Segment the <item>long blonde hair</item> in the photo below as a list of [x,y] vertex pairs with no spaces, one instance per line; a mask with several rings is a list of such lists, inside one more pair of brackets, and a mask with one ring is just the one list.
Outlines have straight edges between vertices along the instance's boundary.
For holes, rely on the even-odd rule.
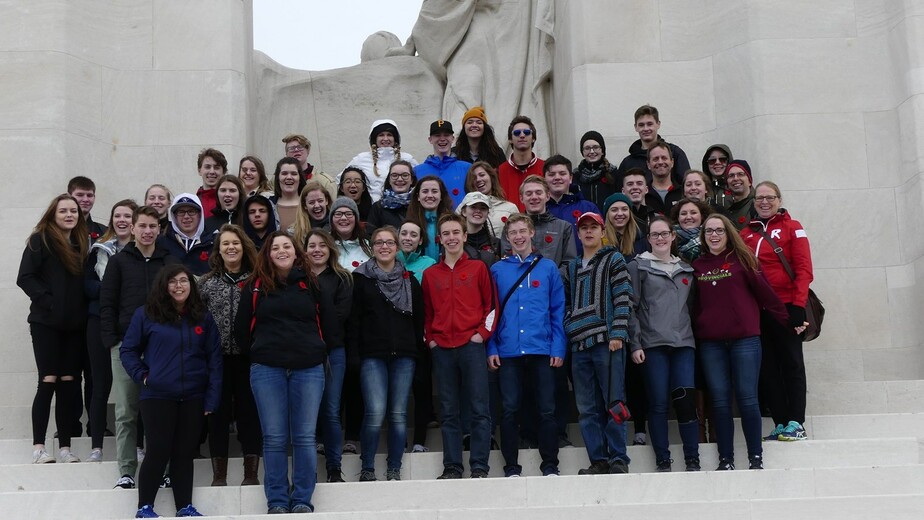
[[635,220],[631,207],[629,209],[629,220],[623,233],[619,233],[608,217],[608,210],[606,215],[604,215],[605,228],[604,239],[604,244],[616,247],[622,255],[635,255],[635,243],[638,237],[640,230]]
[[296,213],[293,236],[296,244],[304,245],[308,237],[308,233],[312,228],[310,217],[305,206],[305,199],[308,193],[318,190],[322,192],[327,202],[328,213],[333,202],[328,191],[322,187],[320,183],[316,181],[309,181],[301,191],[299,197],[298,211]]

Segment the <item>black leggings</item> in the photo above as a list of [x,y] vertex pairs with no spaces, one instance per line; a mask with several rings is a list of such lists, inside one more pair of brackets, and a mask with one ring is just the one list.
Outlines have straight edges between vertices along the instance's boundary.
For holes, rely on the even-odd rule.
[[347,363],[341,395],[341,408],[343,411],[344,421],[345,439],[353,441],[359,440],[361,427],[364,415],[364,403],[361,392],[360,371],[358,367],[352,367]]
[[792,328],[780,324],[766,313],[761,313],[761,326],[762,360],[760,372],[761,405],[769,408],[775,424],[787,425],[791,420],[801,424],[805,422],[807,383],[803,351],[803,343],[801,335],[797,335]]
[[99,448],[103,447],[103,438],[107,423],[108,400],[112,385],[112,376],[110,350],[103,346],[100,329],[100,320],[98,316],[90,315],[87,324],[87,349],[90,369],[87,374],[92,374],[92,385],[89,377],[86,384],[88,388],[92,386],[91,398],[87,401],[87,406],[89,418],[89,427],[92,437],[91,448]]
[[154,399],[140,400],[141,414],[145,422],[147,446],[146,455],[139,470],[138,487],[138,500],[139,508],[145,505],[153,505],[166,468],[169,462],[173,494],[177,511],[191,503],[193,483],[193,463],[198,445],[198,438],[204,422],[204,400],[200,398],[187,401],[174,401]]
[[[65,331],[39,324],[32,323],[30,327],[38,375],[38,385],[32,408],[33,444],[44,444],[50,416],[52,397],[56,398],[55,418],[60,447],[70,447],[72,435],[80,433],[72,431],[74,420],[73,413],[75,401],[79,399],[79,387],[74,379],[62,382],[61,377],[75,377],[79,369],[80,359],[80,350],[84,344],[82,335],[74,331]],[[45,376],[56,376],[56,382],[43,382]]]
[[434,418],[433,405],[433,390],[431,360],[431,355],[428,348],[417,360],[412,387],[414,403],[414,426],[413,443],[425,446],[429,422]]
[[244,455],[260,455],[262,451],[262,432],[250,382],[250,363],[249,356],[239,355],[224,355],[223,360],[223,372],[221,401],[218,410],[208,416],[209,448],[211,457],[228,457],[229,445],[229,425],[231,421],[233,407],[233,416],[237,423],[238,438]]

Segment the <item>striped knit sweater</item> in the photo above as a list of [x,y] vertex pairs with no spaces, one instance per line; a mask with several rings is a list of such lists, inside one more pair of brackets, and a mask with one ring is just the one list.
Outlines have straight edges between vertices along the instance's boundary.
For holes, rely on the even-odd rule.
[[631,283],[624,258],[613,246],[604,246],[591,259],[586,267],[582,265],[584,260],[579,257],[562,267],[561,272],[566,286],[566,309],[565,328],[570,344],[572,352],[582,351],[603,343],[607,343],[612,339],[622,339],[625,345],[628,340],[628,321],[630,309]]

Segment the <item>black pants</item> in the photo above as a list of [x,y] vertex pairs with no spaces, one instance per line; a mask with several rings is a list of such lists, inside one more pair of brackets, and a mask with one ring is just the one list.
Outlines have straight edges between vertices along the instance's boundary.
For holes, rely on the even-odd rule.
[[805,422],[806,397],[807,386],[801,335],[797,335],[791,328],[781,324],[765,313],[761,315],[761,328],[762,358],[759,383],[762,408],[767,407],[770,411],[775,424],[787,425],[791,420],[801,424]]
[[87,406],[89,418],[89,427],[92,437],[91,447],[100,449],[103,445],[103,438],[107,423],[108,398],[112,387],[112,376],[110,350],[103,346],[100,329],[100,317],[91,315],[88,319],[87,326],[87,339],[86,343],[89,362],[89,369],[86,374],[92,374],[92,385],[89,376],[86,381],[86,387],[92,389],[91,395],[87,402]]
[[141,414],[145,423],[147,446],[146,454],[139,471],[138,486],[139,508],[145,505],[153,505],[166,468],[169,462],[174,499],[177,510],[189,505],[192,499],[193,477],[193,462],[198,446],[198,437],[204,421],[204,399],[197,399],[186,401],[174,401],[151,399],[140,400]]
[[[33,444],[44,444],[50,416],[52,397],[56,399],[55,417],[60,447],[70,447],[72,436],[80,433],[72,431],[74,424],[73,410],[75,400],[79,400],[79,386],[75,380],[64,381],[60,378],[68,376],[74,378],[78,375],[81,355],[80,351],[85,342],[79,331],[65,331],[39,324],[29,324],[38,374],[38,385],[32,408]],[[45,376],[56,376],[56,382],[43,382]]]
[[348,362],[347,364],[341,396],[341,409],[343,410],[345,439],[353,441],[359,440],[362,423],[364,415],[364,404],[361,391],[360,370],[358,366],[352,366]]
[[412,390],[414,402],[414,425],[413,444],[425,445],[429,422],[434,418],[433,403],[433,387],[431,354],[428,348],[418,359],[416,364]]
[[221,401],[218,410],[208,416],[209,448],[211,457],[228,457],[229,445],[229,426],[233,415],[237,423],[238,438],[244,455],[260,455],[262,451],[262,434],[256,407],[250,383],[250,356],[240,355],[224,355],[223,360],[223,372]]
[[633,363],[627,355],[626,370],[626,403],[632,415],[632,419],[635,433],[646,433],[646,427],[648,404],[647,395],[645,389],[644,376],[641,366]]

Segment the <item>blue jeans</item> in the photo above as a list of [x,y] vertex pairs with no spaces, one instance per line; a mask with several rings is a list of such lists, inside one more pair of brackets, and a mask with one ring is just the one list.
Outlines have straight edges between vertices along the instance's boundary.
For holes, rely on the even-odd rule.
[[758,400],[758,385],[761,361],[761,345],[759,335],[735,340],[721,341],[703,341],[700,346],[701,359],[707,386],[712,397],[716,427],[718,450],[720,457],[734,460],[733,438],[734,434],[731,402],[733,390],[736,396],[744,435],[749,456],[761,455],[761,418]]
[[498,373],[500,387],[502,408],[501,431],[501,450],[505,460],[505,471],[514,471],[519,473],[522,469],[518,462],[519,440],[520,432],[518,420],[523,399],[525,381],[530,378],[533,382],[529,387],[535,391],[535,402],[539,415],[538,434],[538,443],[541,460],[540,470],[558,468],[558,428],[556,418],[556,370],[550,366],[550,357],[542,355],[525,355],[520,357],[502,358]]
[[579,425],[590,462],[605,461],[612,462],[620,460],[628,464],[630,460],[626,448],[626,424],[617,424],[607,410],[609,403],[618,400],[625,401],[625,365],[626,353],[624,348],[614,352],[609,352],[608,344],[604,343],[582,351],[572,353],[572,369],[575,399],[579,414]]
[[463,346],[454,348],[435,347],[431,349],[434,372],[438,389],[441,413],[441,432],[443,444],[443,460],[444,468],[462,471],[462,432],[460,414],[460,404],[464,389],[467,399],[471,405],[472,413],[470,453],[470,470],[489,470],[488,459],[490,448],[491,423],[489,414],[488,375],[485,344],[470,342]]
[[328,357],[329,369],[326,373],[326,381],[322,400],[319,420],[321,439],[323,441],[326,464],[328,471],[341,468],[343,437],[341,421],[341,395],[346,367],[346,359],[345,348],[339,347],[329,352]]
[[[692,393],[694,385],[694,368],[695,352],[692,347],[655,347],[644,349],[645,361],[641,365],[648,398],[648,421],[650,437],[657,461],[670,460],[668,432],[668,407],[672,397],[671,392],[676,389],[686,389]],[[678,424],[683,446],[685,458],[698,457],[698,420]]]
[[[269,508],[280,506],[289,508],[299,505],[307,505],[313,508],[311,498],[316,485],[317,455],[315,449],[315,436],[317,419],[325,383],[324,365],[319,365],[305,369],[290,369],[268,366],[254,363],[251,368],[251,383],[263,432],[264,469],[265,467],[264,488]],[[287,449],[291,440],[293,459],[292,489],[290,497]]]
[[388,411],[387,470],[400,470],[407,437],[407,415],[408,401],[412,385],[416,361],[409,357],[395,357],[390,359],[372,358],[363,358],[360,373],[361,387],[365,409],[360,438],[362,469],[374,471],[375,456],[379,441],[381,426]]

